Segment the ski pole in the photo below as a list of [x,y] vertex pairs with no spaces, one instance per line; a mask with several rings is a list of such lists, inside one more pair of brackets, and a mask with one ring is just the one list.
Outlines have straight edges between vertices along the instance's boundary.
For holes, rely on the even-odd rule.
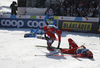
[[61,56],[69,56],[76,57],[76,55],[34,55],[37,56],[56,56],[54,57]]

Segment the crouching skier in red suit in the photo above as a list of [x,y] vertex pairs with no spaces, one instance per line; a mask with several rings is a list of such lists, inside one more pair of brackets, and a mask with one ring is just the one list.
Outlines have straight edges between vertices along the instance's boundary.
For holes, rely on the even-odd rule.
[[61,41],[61,37],[62,31],[57,28],[56,26],[52,25],[47,25],[49,26],[45,26],[43,30],[45,31],[45,39],[46,37],[48,47],[46,48],[50,51],[54,51],[54,48],[51,47],[52,43],[56,40],[57,40],[56,36],[54,35],[57,34],[58,35],[58,47],[57,48],[61,47],[60,46]]
[[83,45],[79,47],[71,38],[68,39],[69,45],[69,49],[61,49],[62,54],[63,53],[70,54],[76,54],[77,57],[84,57],[93,58],[93,54],[89,49],[85,49],[87,48]]

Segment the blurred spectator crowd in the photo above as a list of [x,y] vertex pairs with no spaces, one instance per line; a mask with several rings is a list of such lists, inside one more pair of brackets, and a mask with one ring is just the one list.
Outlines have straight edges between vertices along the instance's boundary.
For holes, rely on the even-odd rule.
[[[73,17],[71,16],[76,17],[87,17],[85,16],[90,17],[99,17],[100,19],[100,0],[64,0],[62,1],[56,0],[56,3],[55,4],[50,6],[49,8],[52,8],[54,12],[54,15],[57,16],[64,16]],[[48,9],[45,13],[46,15],[48,13]]]

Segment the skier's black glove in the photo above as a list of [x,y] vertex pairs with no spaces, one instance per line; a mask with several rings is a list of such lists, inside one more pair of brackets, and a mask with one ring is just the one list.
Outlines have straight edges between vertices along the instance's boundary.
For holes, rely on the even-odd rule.
[[46,33],[44,34],[45,40],[48,40],[50,38],[46,36]]

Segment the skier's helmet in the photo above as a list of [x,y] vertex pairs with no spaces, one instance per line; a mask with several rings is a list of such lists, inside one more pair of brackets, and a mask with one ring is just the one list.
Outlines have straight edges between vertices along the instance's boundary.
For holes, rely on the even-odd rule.
[[79,46],[83,48],[83,49],[86,48],[84,45]]
[[93,53],[90,51],[86,51],[87,57],[89,58],[93,58]]
[[53,12],[53,10],[51,9],[49,9],[49,12]]

